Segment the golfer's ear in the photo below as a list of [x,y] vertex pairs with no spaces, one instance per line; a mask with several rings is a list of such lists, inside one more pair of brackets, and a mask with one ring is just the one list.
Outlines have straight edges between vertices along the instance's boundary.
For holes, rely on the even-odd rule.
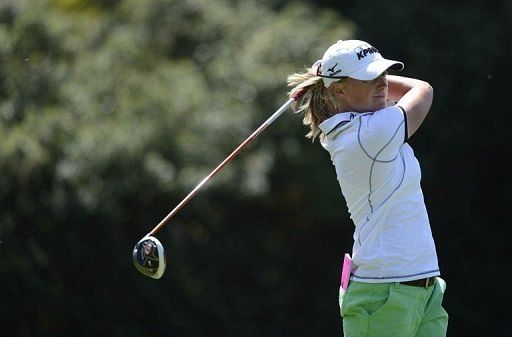
[[345,95],[345,90],[343,84],[338,82],[334,82],[336,83],[332,83],[329,87],[329,89],[334,96],[340,97],[344,97]]

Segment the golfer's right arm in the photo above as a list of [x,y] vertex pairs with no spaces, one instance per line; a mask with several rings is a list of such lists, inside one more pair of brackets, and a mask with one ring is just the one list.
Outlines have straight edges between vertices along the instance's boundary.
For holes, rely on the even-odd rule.
[[388,98],[392,100],[397,101],[397,105],[404,109],[407,117],[407,127],[408,137],[411,137],[418,129],[421,125],[430,109],[433,99],[433,88],[429,83],[421,80],[406,77],[391,75],[387,75],[388,87]]

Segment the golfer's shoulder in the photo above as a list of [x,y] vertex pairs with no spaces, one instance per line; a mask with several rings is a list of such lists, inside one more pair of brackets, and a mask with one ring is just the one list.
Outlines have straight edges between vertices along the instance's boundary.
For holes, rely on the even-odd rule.
[[358,116],[360,120],[360,128],[359,126],[360,133],[368,133],[368,135],[378,136],[381,134],[395,133],[402,125],[406,123],[406,118],[403,109],[395,105],[393,105],[374,112],[363,113]]

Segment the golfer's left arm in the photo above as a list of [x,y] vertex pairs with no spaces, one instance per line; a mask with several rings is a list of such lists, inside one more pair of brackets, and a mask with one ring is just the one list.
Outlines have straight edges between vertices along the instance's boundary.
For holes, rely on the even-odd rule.
[[403,108],[406,114],[407,122],[408,136],[410,137],[416,132],[423,122],[431,107],[433,99],[433,87],[427,82],[420,80],[401,76],[387,75],[388,87],[388,99],[397,101],[397,105]]

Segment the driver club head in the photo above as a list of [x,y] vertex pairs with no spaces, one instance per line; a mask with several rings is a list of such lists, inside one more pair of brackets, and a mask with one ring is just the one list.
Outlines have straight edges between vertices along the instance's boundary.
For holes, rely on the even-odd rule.
[[133,261],[137,270],[144,275],[156,279],[160,279],[163,275],[166,268],[166,259],[163,246],[158,239],[152,236],[144,236],[135,246],[133,252]]

